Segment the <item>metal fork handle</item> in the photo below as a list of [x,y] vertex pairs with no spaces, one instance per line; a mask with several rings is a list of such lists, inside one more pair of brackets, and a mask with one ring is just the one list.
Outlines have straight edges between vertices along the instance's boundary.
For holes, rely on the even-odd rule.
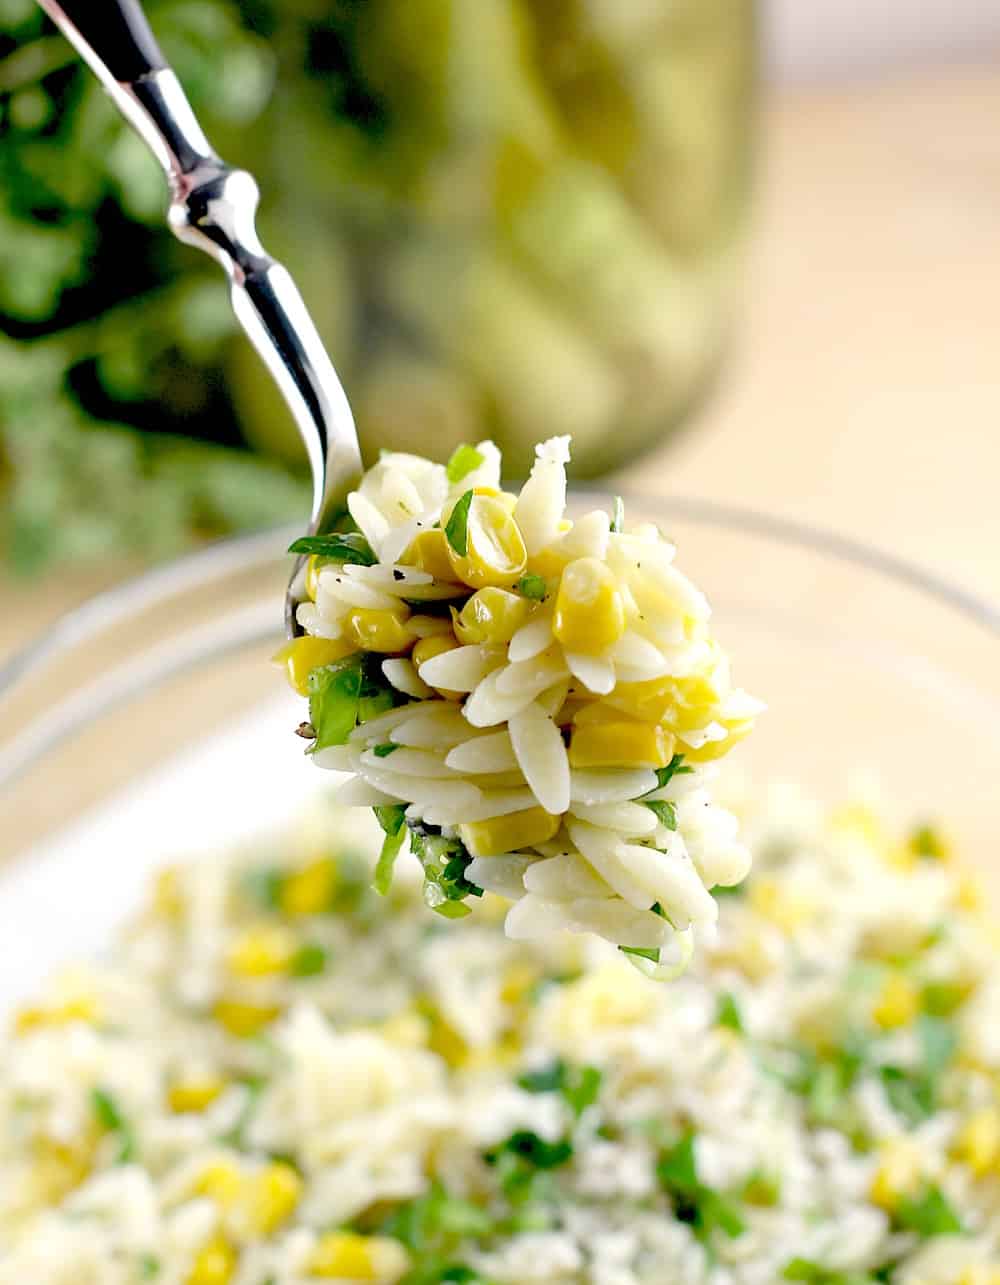
[[116,106],[150,148],[165,171],[170,191],[168,223],[177,238],[211,255],[230,278],[232,303],[236,316],[281,389],[305,444],[313,476],[312,532],[327,530],[344,508],[347,492],[356,486],[361,473],[361,457],[352,413],[337,375],[290,273],[264,251],[254,227],[260,193],[251,173],[228,166],[212,149],[178,80],[162,54],[138,0],[39,0],[40,4],[101,80]]

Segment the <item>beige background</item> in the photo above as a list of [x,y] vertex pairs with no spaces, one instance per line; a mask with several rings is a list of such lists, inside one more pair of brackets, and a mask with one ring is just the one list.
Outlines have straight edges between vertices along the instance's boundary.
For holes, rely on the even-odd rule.
[[[1000,127],[1000,59],[992,65],[933,74],[906,72],[895,83],[836,89],[786,89],[766,109],[761,193],[742,337],[720,392],[684,438],[624,473],[623,486],[724,498],[834,527],[906,555],[1000,601]],[[108,568],[57,578],[37,590],[0,585],[0,651],[7,650],[60,610],[124,569]]]

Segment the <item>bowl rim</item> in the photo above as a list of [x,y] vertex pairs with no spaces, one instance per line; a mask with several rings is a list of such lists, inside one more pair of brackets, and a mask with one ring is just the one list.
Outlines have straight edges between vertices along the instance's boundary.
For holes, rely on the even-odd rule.
[[[218,540],[122,580],[56,617],[43,631],[20,646],[0,667],[0,710],[22,684],[77,648],[184,592],[205,587],[231,573],[278,561],[304,526],[286,523]],[[1000,639],[1000,606],[923,565],[839,531],[741,505],[699,497],[670,494],[659,496],[632,490],[622,493],[626,503],[655,507],[670,516],[711,528],[741,532],[871,572],[948,608],[995,639]],[[280,602],[276,602],[273,623],[258,610],[237,618],[230,627],[196,629],[174,655],[170,653],[174,640],[137,661],[113,668],[104,678],[71,695],[0,749],[0,791],[7,787],[36,761],[54,736],[72,734],[152,684],[160,683],[202,662],[283,631]],[[603,486],[576,485],[569,495],[609,500],[614,493]]]

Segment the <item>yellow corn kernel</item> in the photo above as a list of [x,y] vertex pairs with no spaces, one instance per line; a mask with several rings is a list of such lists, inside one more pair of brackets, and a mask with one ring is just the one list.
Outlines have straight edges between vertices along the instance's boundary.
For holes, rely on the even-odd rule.
[[450,618],[419,614],[411,615],[407,623],[410,630],[416,639],[420,640],[434,636],[450,636],[453,631]]
[[872,1013],[873,1021],[883,1029],[890,1030],[910,1024],[920,1011],[920,992],[911,979],[899,972],[893,972],[886,977],[873,1004]]
[[32,1148],[32,1160],[29,1172],[33,1197],[40,1203],[54,1204],[83,1182],[90,1171],[99,1134],[96,1129],[86,1131],[71,1143],[58,1142],[46,1136],[37,1137]]
[[176,1081],[167,1090],[167,1099],[170,1110],[178,1114],[199,1112],[203,1110],[219,1097],[226,1087],[226,1080],[215,1075],[185,1077]]
[[966,1266],[955,1280],[955,1285],[1000,1285],[1000,1262],[995,1261]]
[[540,975],[537,967],[525,961],[518,961],[507,966],[503,971],[499,995],[502,1002],[513,1005],[521,1003],[538,981]]
[[304,916],[320,914],[330,908],[337,885],[337,874],[335,862],[330,857],[321,857],[286,876],[282,881],[278,897],[280,909],[290,916]]
[[533,575],[537,575],[548,581],[557,580],[572,559],[551,547],[540,551],[529,558],[526,565],[526,572]]
[[232,1160],[219,1160],[206,1165],[195,1180],[191,1188],[191,1195],[207,1197],[222,1209],[229,1209],[234,1205],[240,1194],[243,1186],[243,1177],[239,1166]]
[[471,596],[459,612],[452,609],[454,631],[459,641],[464,644],[483,644],[496,645],[507,643],[532,614],[532,606],[530,602],[516,594],[501,588],[490,586],[479,590]]
[[235,1271],[237,1262],[237,1254],[230,1242],[220,1235],[214,1237],[205,1243],[195,1256],[191,1271],[187,1278],[187,1285],[228,1285]]
[[553,634],[568,651],[592,654],[600,652],[621,638],[625,628],[624,604],[614,576],[605,564],[595,558],[584,557],[574,560],[564,570],[557,595],[553,625]]
[[248,1181],[241,1198],[241,1205],[245,1206],[247,1221],[256,1235],[269,1236],[293,1214],[301,1195],[302,1181],[299,1175],[288,1163],[275,1162],[265,1166]]
[[544,842],[554,837],[561,825],[561,817],[550,814],[540,807],[532,808],[478,822],[464,824],[458,827],[461,839],[471,854],[480,857],[500,855]]
[[668,678],[656,678],[639,682],[617,684],[611,694],[603,699],[603,703],[617,709],[642,722],[657,723],[664,721],[675,710],[677,695],[673,682]]
[[29,1006],[20,1010],[15,1020],[15,1029],[19,1034],[43,1027],[65,1026],[75,1022],[93,1025],[100,1021],[103,1014],[98,998],[92,995],[80,994],[71,997],[61,1003],[48,1006]]
[[961,909],[969,911],[981,910],[985,903],[985,896],[982,882],[971,871],[962,871],[956,876],[955,887],[955,903]]
[[568,759],[573,768],[612,767],[663,767],[669,763],[674,751],[674,737],[660,726],[622,720],[608,723],[585,723],[572,729]]
[[895,1212],[902,1199],[913,1194],[921,1181],[921,1169],[919,1152],[912,1144],[902,1139],[895,1139],[883,1146],[880,1160],[873,1176],[869,1191],[872,1202],[889,1213]]
[[[428,660],[443,653],[457,648],[459,644],[453,632],[449,629],[447,634],[438,634],[422,638],[414,646],[411,658],[419,673],[419,667]],[[459,700],[464,698],[465,694],[448,689],[436,688],[434,690],[447,699]]]
[[977,1177],[982,1177],[995,1168],[1000,1160],[1000,1113],[995,1106],[978,1110],[968,1117],[960,1128],[953,1145],[953,1153],[956,1159],[968,1166]]
[[382,1038],[390,1043],[400,1047],[413,1048],[427,1047],[429,1038],[429,1022],[425,1016],[410,1010],[405,1010],[384,1021],[377,1029]]
[[647,1021],[656,1003],[653,985],[625,963],[608,962],[559,989],[552,1017],[552,1031],[563,1046],[575,1047],[594,1032],[611,1027],[630,1026]]
[[230,946],[226,958],[227,966],[232,973],[245,977],[261,977],[283,972],[287,967],[296,947],[295,939],[290,932],[279,924],[262,923],[243,931]]
[[791,933],[811,919],[816,911],[815,903],[788,886],[768,877],[759,877],[749,885],[748,900],[754,911],[762,917],[769,920],[787,933]]
[[413,643],[414,637],[407,628],[405,623],[409,613],[404,603],[398,610],[355,608],[349,611],[344,621],[344,635],[352,644],[352,650],[361,650],[389,654],[396,654],[406,651]]
[[310,1275],[325,1278],[336,1278],[346,1281],[368,1281],[383,1285],[395,1285],[409,1269],[410,1261],[405,1248],[397,1241],[388,1237],[365,1236],[350,1232],[330,1232],[321,1236],[309,1260],[308,1270]]
[[163,918],[176,919],[184,912],[184,897],[181,888],[180,870],[174,866],[169,866],[158,871],[153,882],[153,895],[152,899],[154,911]]
[[230,1033],[239,1037],[248,1037],[256,1033],[276,1018],[281,1011],[279,1006],[252,1003],[230,999],[219,999],[213,1009],[214,1018]]
[[449,547],[443,530],[435,528],[420,533],[410,545],[400,560],[401,564],[413,566],[430,574],[437,580],[453,581],[454,573],[448,551]]
[[448,543],[448,553],[453,570],[452,576],[476,589],[488,586],[510,587],[525,573],[527,561],[527,553],[519,528],[512,515],[497,497],[474,494],[469,508],[467,526],[467,553],[461,556]]
[[284,668],[290,685],[299,695],[308,696],[308,676],[314,669],[331,664],[355,652],[358,648],[354,643],[339,639],[334,640],[304,635],[289,641],[272,656],[273,663]]

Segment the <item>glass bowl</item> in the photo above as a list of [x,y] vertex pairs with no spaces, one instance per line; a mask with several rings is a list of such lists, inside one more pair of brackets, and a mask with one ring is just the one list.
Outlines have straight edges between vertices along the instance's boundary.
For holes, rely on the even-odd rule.
[[[111,590],[71,613],[0,669],[0,940],[4,941],[0,1010],[29,993],[55,964],[97,951],[135,904],[158,863],[273,827],[330,780],[303,760],[303,743],[292,734],[303,708],[267,661],[281,640],[282,600],[288,561],[281,553],[297,532],[280,530],[215,545]],[[727,762],[744,791],[789,781],[824,802],[876,792],[892,821],[940,818],[965,853],[989,876],[1000,807],[1000,613],[942,580],[851,541],[749,512],[686,499],[636,499],[625,501],[629,521],[655,520],[678,545],[678,564],[709,592],[718,635],[735,659],[737,680],[769,704],[754,733]],[[610,502],[598,492],[577,491],[576,507]]]

